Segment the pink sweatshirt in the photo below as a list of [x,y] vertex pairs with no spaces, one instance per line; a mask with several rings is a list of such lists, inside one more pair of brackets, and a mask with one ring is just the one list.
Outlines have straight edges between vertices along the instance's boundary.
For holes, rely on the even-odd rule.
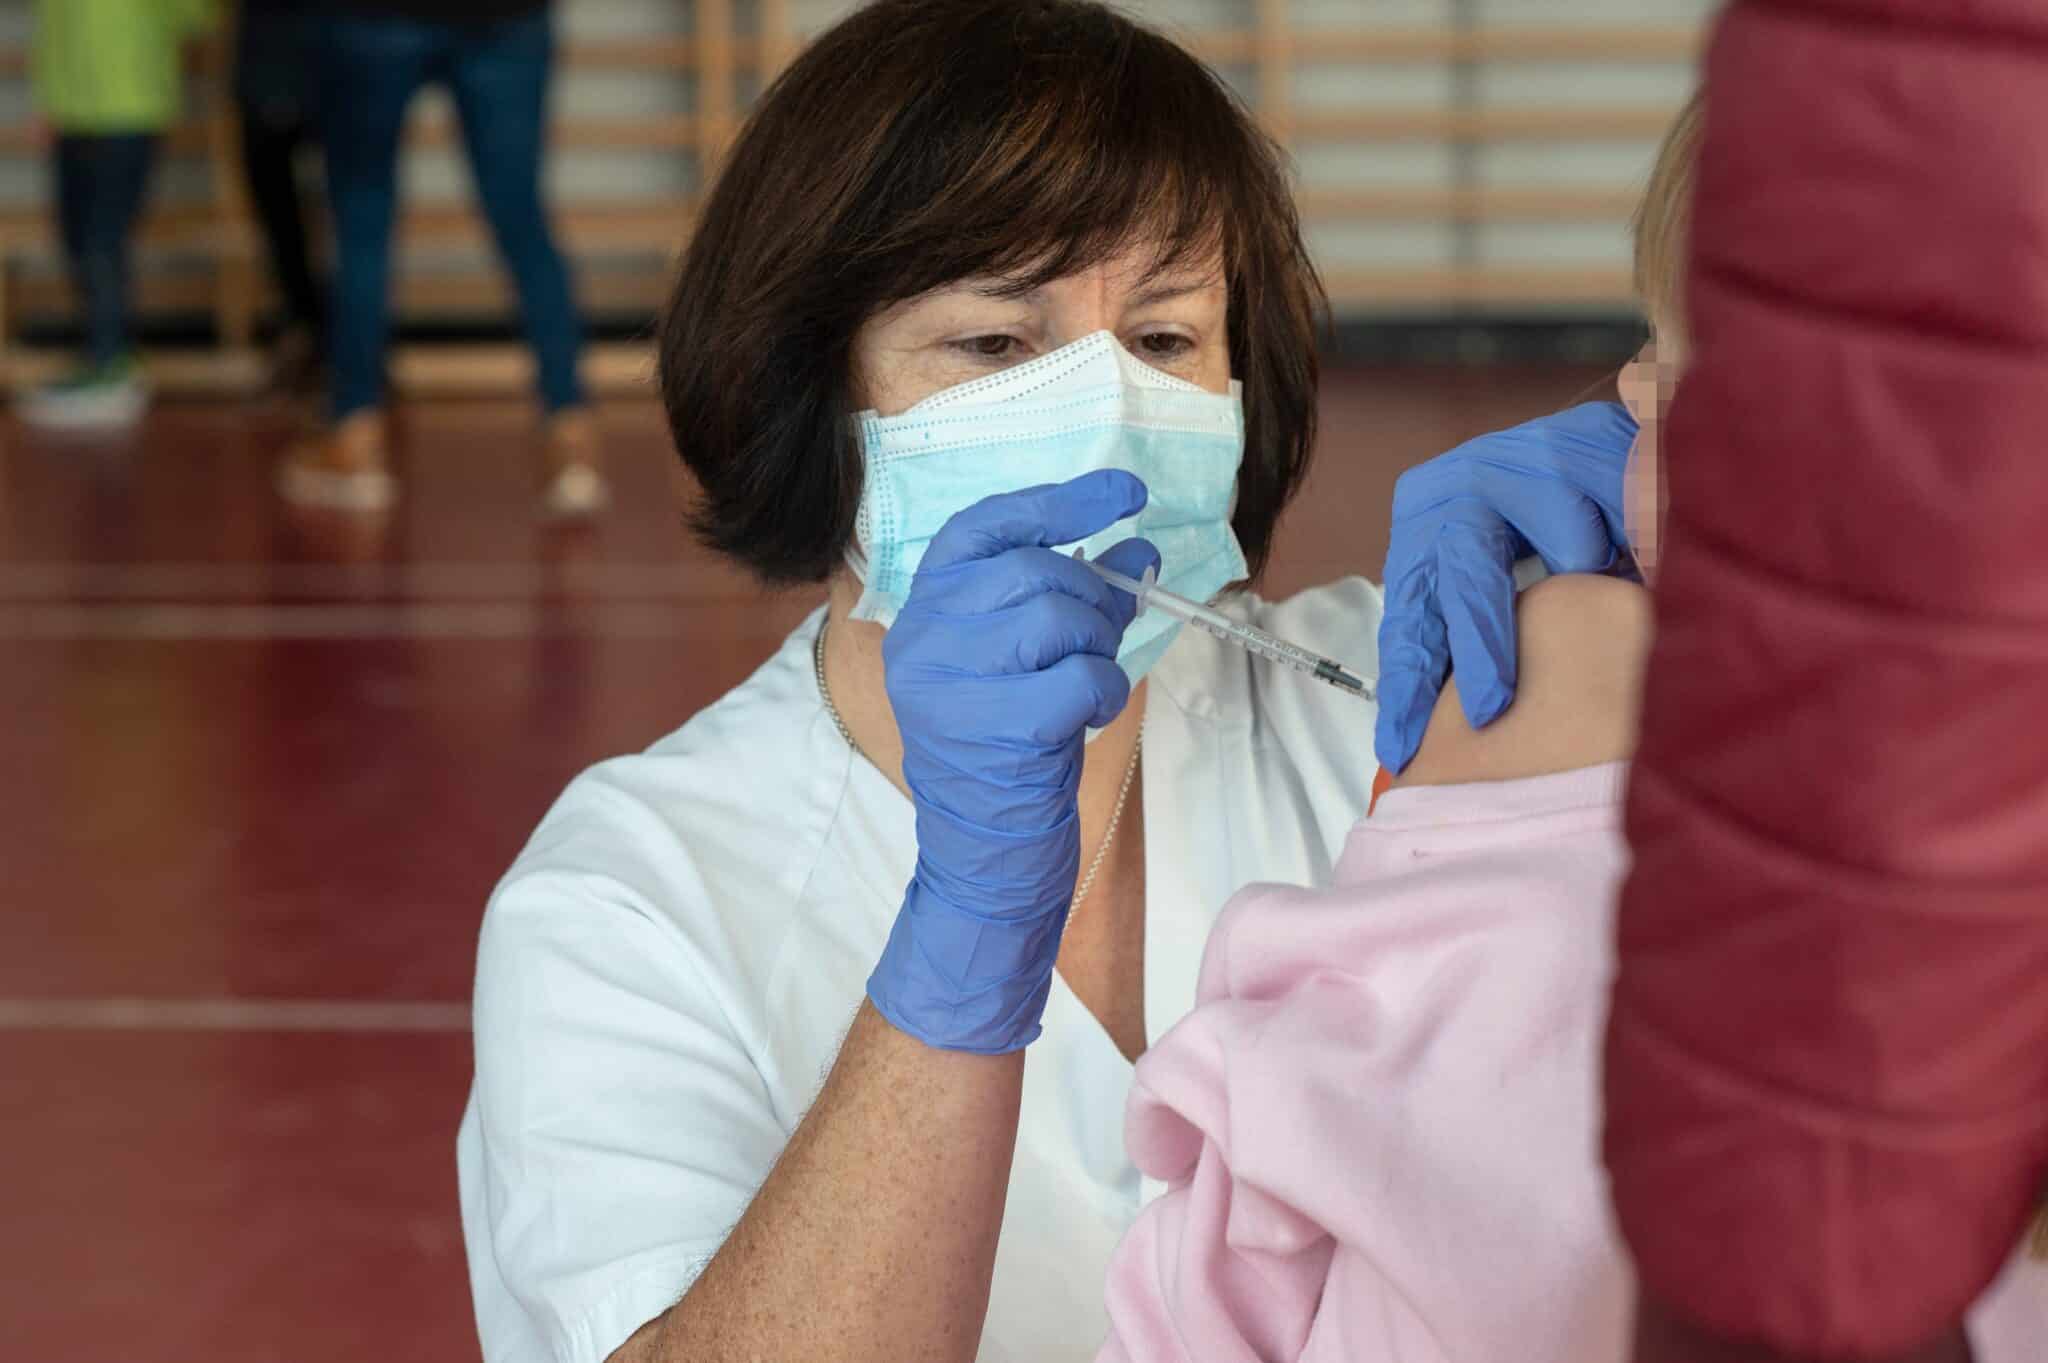
[[[1633,1285],[1608,1213],[1597,1143],[1600,1048],[1611,968],[1614,899],[1626,865],[1619,806],[1625,763],[1525,781],[1393,791],[1353,830],[1328,891],[1253,886],[1229,904],[1207,944],[1196,1008],[1138,1063],[1126,1141],[1140,1170],[1169,1188],[1143,1211],[1113,1260],[1107,1294],[1113,1333],[1100,1360],[1140,1363],[1300,1360],[1394,1363],[1621,1363]],[[2048,1263],[2011,1268],[1971,1320],[1980,1363],[2038,1363],[2048,1332]]]

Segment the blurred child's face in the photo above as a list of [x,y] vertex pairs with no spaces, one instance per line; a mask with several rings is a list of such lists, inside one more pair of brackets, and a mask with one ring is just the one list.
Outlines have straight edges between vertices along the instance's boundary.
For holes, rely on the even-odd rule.
[[1672,328],[1658,325],[1653,317],[1652,338],[1619,375],[1619,385],[1623,401],[1639,424],[1639,433],[1630,449],[1624,479],[1623,519],[1633,554],[1647,584],[1653,582],[1658,564],[1661,535],[1668,504],[1668,489],[1660,473],[1660,426],[1672,400],[1684,362],[1684,342]]

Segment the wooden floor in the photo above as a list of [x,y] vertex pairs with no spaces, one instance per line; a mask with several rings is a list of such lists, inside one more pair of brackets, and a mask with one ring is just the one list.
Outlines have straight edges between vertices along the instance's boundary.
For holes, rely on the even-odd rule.
[[[813,603],[810,592],[767,597],[683,538],[665,432],[652,405],[626,402],[605,412],[618,505],[591,530],[551,530],[532,516],[537,460],[528,415],[514,404],[420,405],[400,412],[404,509],[384,534],[291,517],[270,495],[269,466],[293,428],[288,414],[238,406],[165,406],[130,439],[58,442],[0,419],[0,816],[0,1169],[0,1358],[45,1363],[414,1363],[476,1357],[455,1202],[453,1136],[470,1074],[467,1008],[476,926],[488,890],[555,793],[583,765],[649,743],[746,675]],[[1585,370],[1345,370],[1328,378],[1318,469],[1283,530],[1268,593],[1381,566],[1392,478],[1462,438],[1561,406],[1598,376]]]

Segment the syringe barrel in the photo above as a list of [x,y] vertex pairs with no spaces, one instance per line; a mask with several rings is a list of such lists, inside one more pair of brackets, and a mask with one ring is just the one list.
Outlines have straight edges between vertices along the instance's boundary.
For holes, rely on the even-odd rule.
[[1253,627],[1241,627],[1246,634],[1271,656],[1288,661],[1305,670],[1314,672],[1326,662],[1322,657]]

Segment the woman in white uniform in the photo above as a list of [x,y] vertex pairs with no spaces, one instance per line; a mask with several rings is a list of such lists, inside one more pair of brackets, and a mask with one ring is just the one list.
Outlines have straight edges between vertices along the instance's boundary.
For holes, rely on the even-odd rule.
[[[1175,637],[1049,546],[1075,542],[1202,598],[1256,575],[1313,444],[1319,294],[1276,153],[1213,75],[1173,44],[1085,0],[883,0],[822,36],[765,95],[706,204],[664,323],[660,380],[680,451],[702,490],[696,528],[768,583],[829,582],[829,602],[743,685],[646,752],[597,765],[567,789],[493,896],[482,933],[475,1005],[477,1079],[458,1142],[463,1214],[482,1343],[489,1362],[761,1358],[1044,1360],[1090,1356],[1105,1334],[1102,1283],[1111,1252],[1147,1194],[1123,1149],[1121,1122],[1133,1058],[1189,1008],[1213,911],[1246,881],[1322,882],[1374,775],[1372,706],[1194,634]],[[1087,700],[1042,734],[1048,783],[1017,803],[1052,811],[1056,891],[1021,938],[978,867],[919,862],[918,827],[949,760],[991,761],[989,716],[1078,674]],[[992,593],[986,641],[1000,653],[1005,611],[1068,611],[1074,657],[1018,660],[979,712],[963,700],[956,752],[905,753],[883,689],[882,643],[920,568]],[[1444,457],[1397,537],[1451,555],[1455,538],[1416,530],[1448,503],[1508,528],[1618,506],[1622,450],[1589,493],[1522,430],[1519,443]],[[1373,674],[1382,593],[1356,577],[1274,604],[1229,593],[1221,609]],[[1423,591],[1388,628],[1436,663],[1439,682],[1445,625]],[[887,637],[927,685],[949,686],[948,659],[918,652],[909,616]],[[1504,560],[1488,548],[1456,575],[1512,597]],[[1460,469],[1522,469],[1513,495]],[[1612,553],[1601,535],[1552,563]]]

